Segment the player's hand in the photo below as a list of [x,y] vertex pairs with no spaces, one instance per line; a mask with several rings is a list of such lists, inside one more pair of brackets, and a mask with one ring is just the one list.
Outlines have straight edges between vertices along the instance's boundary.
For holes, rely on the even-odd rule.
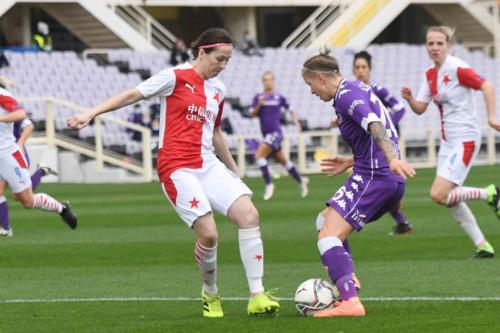
[[394,159],[389,163],[389,167],[391,171],[391,172],[404,178],[405,179],[407,179],[407,177],[413,177],[417,174],[416,173],[414,169],[410,164],[403,160],[398,159]]
[[406,87],[402,87],[401,92],[402,97],[406,100],[409,101],[413,99],[412,90],[410,88]]
[[320,164],[323,173],[325,173],[329,176],[335,176],[343,172],[353,165],[352,157],[339,156],[336,156],[323,159]]
[[489,126],[498,131],[500,131],[500,121],[499,121],[495,119],[489,119],[488,122]]
[[72,129],[78,130],[88,125],[92,118],[91,117],[88,113],[81,113],[79,114],[73,115],[73,116],[67,119],[67,126]]
[[330,127],[333,128],[338,128],[339,126],[339,118],[337,117],[338,118],[333,118],[335,119],[331,120]]

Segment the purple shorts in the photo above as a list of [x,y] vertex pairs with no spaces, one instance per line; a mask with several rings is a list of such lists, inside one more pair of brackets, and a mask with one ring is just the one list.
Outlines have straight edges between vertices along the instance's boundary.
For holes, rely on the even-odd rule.
[[282,132],[275,131],[269,133],[264,136],[263,143],[264,143],[271,147],[274,151],[278,151],[281,150],[281,144],[283,140],[283,136]]
[[368,176],[357,174],[352,174],[344,184],[326,204],[336,210],[356,231],[360,231],[366,224],[379,218],[384,214],[392,210],[402,199],[405,189],[405,184],[390,180],[373,180]]

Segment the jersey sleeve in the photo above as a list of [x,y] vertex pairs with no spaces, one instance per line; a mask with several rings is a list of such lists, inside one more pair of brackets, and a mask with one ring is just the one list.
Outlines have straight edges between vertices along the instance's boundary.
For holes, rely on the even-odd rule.
[[171,95],[174,89],[176,81],[175,71],[172,68],[163,70],[152,76],[148,79],[139,84],[136,88],[143,96],[147,99],[158,96],[167,96]]
[[257,105],[258,104],[259,94],[256,94],[253,99],[252,101],[251,108],[255,108]]
[[215,122],[214,126],[217,128],[219,128],[221,124],[221,122],[224,106],[224,100],[222,100],[219,105],[219,108],[217,116]]
[[14,112],[23,109],[22,105],[15,99],[13,97],[5,95],[0,95],[0,106],[9,112]]
[[482,77],[471,68],[464,68],[458,67],[457,70],[457,76],[460,84],[465,87],[474,89],[475,90],[479,90],[484,82],[486,80]]
[[368,125],[373,122],[381,121],[378,115],[372,110],[370,101],[367,100],[367,99],[357,95],[352,92],[347,92],[342,95],[337,102],[338,105],[338,109],[343,116],[351,119],[359,125],[368,133]]
[[421,102],[428,103],[432,100],[432,97],[429,85],[429,81],[428,83],[427,78],[424,74],[424,76],[421,83],[419,91],[417,95],[416,100]]
[[23,129],[31,125],[33,125],[33,123],[30,119],[26,118],[22,120],[20,124],[20,128]]
[[290,105],[287,100],[284,96],[280,96],[280,101],[281,107],[285,109],[286,110],[290,109]]

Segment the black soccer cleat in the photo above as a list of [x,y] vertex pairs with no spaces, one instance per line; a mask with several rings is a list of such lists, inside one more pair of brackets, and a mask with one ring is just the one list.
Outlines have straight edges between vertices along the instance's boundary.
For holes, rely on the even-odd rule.
[[494,257],[494,253],[483,250],[479,250],[479,249],[469,258],[474,259],[489,259]]
[[66,201],[62,203],[63,207],[63,209],[60,214],[60,215],[65,223],[72,229],[76,229],[77,225],[77,217],[72,213],[70,205],[68,201]]
[[399,235],[407,235],[411,234],[413,230],[411,224],[409,223],[405,224],[400,224],[396,225],[393,227],[393,231],[388,234],[390,235],[396,236]]

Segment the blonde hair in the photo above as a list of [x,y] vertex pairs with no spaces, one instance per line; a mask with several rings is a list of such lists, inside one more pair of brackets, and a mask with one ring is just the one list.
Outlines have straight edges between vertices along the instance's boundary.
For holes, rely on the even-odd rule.
[[265,79],[263,78],[267,75],[271,75],[273,78],[274,79],[275,77],[273,72],[269,70],[266,71],[262,74],[261,79]]
[[316,74],[320,73],[324,75],[334,76],[336,75],[340,75],[339,65],[337,59],[328,55],[324,54],[320,54],[310,57],[303,65],[302,74]]
[[443,26],[431,26],[427,29],[427,33],[432,32],[438,32],[443,34],[444,35],[445,35],[447,43],[452,43],[455,31],[455,28],[452,28],[447,26],[441,25]]

